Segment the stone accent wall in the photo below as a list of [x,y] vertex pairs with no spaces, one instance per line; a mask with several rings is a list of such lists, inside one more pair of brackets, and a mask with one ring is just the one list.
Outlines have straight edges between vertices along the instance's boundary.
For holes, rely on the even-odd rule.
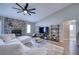
[[21,20],[14,19],[5,17],[4,22],[4,33],[7,34],[11,34],[12,32],[12,30],[21,30],[22,31],[22,35],[25,35],[26,33],[26,22]]

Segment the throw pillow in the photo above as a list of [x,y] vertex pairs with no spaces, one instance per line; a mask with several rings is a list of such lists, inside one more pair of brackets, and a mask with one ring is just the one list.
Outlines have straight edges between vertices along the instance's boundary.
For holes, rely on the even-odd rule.
[[0,39],[0,45],[4,45],[4,43],[2,39]]
[[1,36],[0,34],[0,39],[1,39],[6,42],[7,41],[11,40],[17,37],[15,37],[15,34],[2,34]]

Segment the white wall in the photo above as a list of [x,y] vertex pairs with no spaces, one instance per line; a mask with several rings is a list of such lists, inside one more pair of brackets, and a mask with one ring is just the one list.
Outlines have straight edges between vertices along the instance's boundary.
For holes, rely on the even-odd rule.
[[[26,35],[33,35],[34,32],[35,34],[35,23],[30,22],[26,21],[25,21],[27,26],[27,24],[30,24],[31,26],[31,33],[27,33],[26,31]],[[4,23],[5,17],[1,16],[0,15],[1,27],[1,31],[2,29],[1,34],[5,34],[4,31],[4,25],[5,21]],[[27,32],[27,29],[26,30]]]
[[79,44],[79,17],[77,17],[76,26],[76,38],[77,40],[76,39],[78,46]]
[[26,29],[26,35],[31,35],[32,36],[35,32],[35,23],[30,22],[26,22],[26,26],[27,24],[31,25],[31,33],[27,33],[27,26]]
[[36,26],[48,26],[52,24],[55,25],[55,24],[59,24],[66,20],[71,20],[76,18],[79,14],[79,4],[73,4],[69,5],[68,7],[66,7],[59,11],[55,13],[50,15],[45,18],[42,19],[36,23]]
[[2,23],[0,19],[0,34],[1,34],[2,29],[1,28],[1,24],[2,26],[1,22]]
[[[76,20],[73,20],[69,22],[69,29],[70,29],[69,31],[70,37],[69,35],[70,40],[75,41],[76,41]],[[73,28],[70,28],[71,26]]]
[[0,25],[1,29],[1,34],[5,33],[4,32],[4,18],[0,16],[1,26]]
[[[78,20],[78,23],[79,23],[79,18],[78,19],[77,18],[79,16],[79,4],[72,4],[53,14],[52,14],[46,17],[47,17],[42,19],[36,23],[36,26],[50,26],[50,25],[57,25],[57,24],[60,24],[61,25],[61,30],[60,31],[61,33],[60,34],[61,37],[63,35],[63,31],[62,30],[63,30],[63,26],[65,26],[63,24],[65,21],[67,21],[67,20],[73,20],[73,19],[77,19]],[[67,33],[66,35],[69,34]],[[78,25],[79,25],[79,24]],[[78,28],[79,29],[79,28]],[[79,31],[79,30],[78,31]],[[62,35],[61,34],[62,34]],[[62,37],[61,38],[62,38]]]

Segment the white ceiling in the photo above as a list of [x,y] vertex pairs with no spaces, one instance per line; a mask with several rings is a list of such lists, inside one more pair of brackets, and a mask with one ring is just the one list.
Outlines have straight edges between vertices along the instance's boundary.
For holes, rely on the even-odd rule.
[[[5,3],[1,4],[0,2],[0,16],[3,16],[12,18],[17,19],[24,20],[32,22],[36,22],[42,19],[51,14],[56,13],[54,12],[58,11],[63,8],[71,4],[67,3],[29,3],[29,7],[27,8],[36,8],[35,12],[36,12],[35,16],[33,13],[31,16],[27,14],[25,15],[24,15],[21,13],[17,13],[18,10],[12,9],[12,7],[16,7],[19,8],[16,4],[10,3]],[[21,3],[23,4],[19,4],[23,6],[26,4]]]

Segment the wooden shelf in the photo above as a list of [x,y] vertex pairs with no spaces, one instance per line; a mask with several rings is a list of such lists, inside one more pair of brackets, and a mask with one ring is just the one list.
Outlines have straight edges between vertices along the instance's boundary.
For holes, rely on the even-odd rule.
[[49,34],[51,38],[51,40],[58,42],[59,42],[59,25],[51,25],[50,28],[50,34]]

